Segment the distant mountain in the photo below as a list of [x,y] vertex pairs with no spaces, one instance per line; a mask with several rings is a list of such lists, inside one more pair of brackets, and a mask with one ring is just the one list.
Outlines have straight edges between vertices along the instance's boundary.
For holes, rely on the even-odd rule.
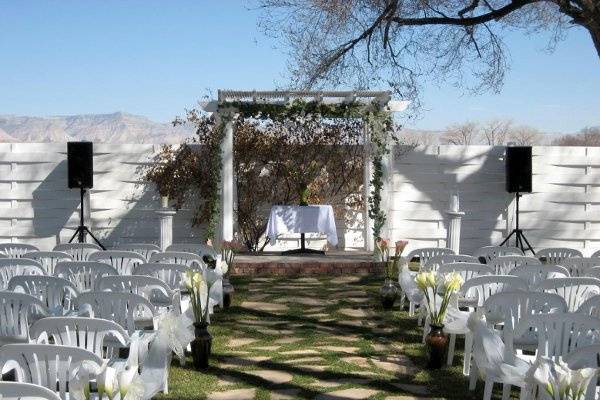
[[193,128],[186,126],[173,127],[171,123],[157,123],[145,117],[121,112],[109,114],[100,114],[46,117],[36,117],[5,115],[0,115],[0,142],[59,142],[87,140],[99,143],[179,143],[188,138],[193,136]]

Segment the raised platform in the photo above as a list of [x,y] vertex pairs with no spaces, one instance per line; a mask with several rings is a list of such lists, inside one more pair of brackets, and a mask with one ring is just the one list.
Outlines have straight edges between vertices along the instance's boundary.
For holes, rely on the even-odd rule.
[[383,272],[382,264],[374,262],[372,254],[364,252],[351,252],[333,251],[323,255],[283,255],[271,252],[254,254],[241,254],[236,257],[232,274],[246,276],[297,276],[320,275],[373,274],[378,274]]

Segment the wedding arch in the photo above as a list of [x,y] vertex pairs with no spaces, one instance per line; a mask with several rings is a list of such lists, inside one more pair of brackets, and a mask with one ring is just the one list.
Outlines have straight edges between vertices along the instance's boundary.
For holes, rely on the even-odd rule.
[[326,118],[360,118],[364,121],[363,144],[364,153],[363,194],[365,199],[364,210],[364,242],[367,250],[373,250],[373,237],[379,237],[386,218],[382,205],[381,193],[385,183],[385,164],[390,163],[390,147],[395,139],[393,128],[393,113],[404,111],[410,102],[393,100],[390,91],[254,91],[219,90],[217,99],[201,103],[203,110],[214,115],[217,121],[220,146],[220,159],[212,162],[220,161],[219,185],[214,186],[220,193],[215,193],[214,199],[218,199],[218,209],[210,216],[219,227],[219,236],[221,240],[232,240],[234,233],[234,175],[233,156],[234,116],[275,118],[300,113],[317,113]]

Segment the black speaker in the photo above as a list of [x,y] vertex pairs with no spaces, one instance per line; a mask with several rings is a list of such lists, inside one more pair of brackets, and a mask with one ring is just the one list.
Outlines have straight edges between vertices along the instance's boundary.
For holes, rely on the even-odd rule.
[[506,191],[510,193],[528,193],[532,192],[532,148],[529,146],[510,146],[506,148],[505,164],[506,176]]
[[68,142],[67,145],[68,167],[68,188],[79,188],[88,189],[93,187],[93,142]]

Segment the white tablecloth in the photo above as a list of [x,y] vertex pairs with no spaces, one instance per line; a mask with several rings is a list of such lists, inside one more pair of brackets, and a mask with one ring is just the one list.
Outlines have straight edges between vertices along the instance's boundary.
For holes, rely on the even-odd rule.
[[331,205],[288,206],[278,205],[271,208],[270,214],[266,231],[271,244],[275,244],[278,235],[289,233],[322,233],[326,235],[328,242],[335,246],[338,244],[338,240],[333,209]]

